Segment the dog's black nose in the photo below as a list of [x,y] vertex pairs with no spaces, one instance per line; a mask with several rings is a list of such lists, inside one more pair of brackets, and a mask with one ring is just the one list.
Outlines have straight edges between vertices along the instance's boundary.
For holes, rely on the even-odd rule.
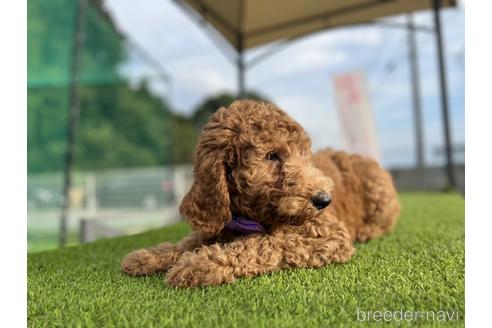
[[314,206],[318,209],[322,209],[326,207],[331,203],[331,199],[329,195],[326,192],[322,191],[323,192],[318,192],[317,194],[312,197],[311,196],[311,201]]

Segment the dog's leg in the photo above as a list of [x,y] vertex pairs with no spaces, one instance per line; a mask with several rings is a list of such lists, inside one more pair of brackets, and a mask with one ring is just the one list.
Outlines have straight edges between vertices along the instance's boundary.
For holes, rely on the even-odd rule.
[[132,275],[147,275],[165,271],[169,269],[170,266],[174,264],[182,253],[197,248],[206,243],[206,242],[199,234],[195,233],[185,238],[176,244],[166,242],[153,247],[134,251],[125,256],[121,264],[121,269],[126,273]]
[[166,278],[170,285],[180,287],[193,287],[203,285],[215,285],[232,282],[238,277],[253,276],[285,268],[306,267],[319,267],[329,263],[348,261],[354,252],[350,236],[343,223],[332,217],[322,219],[299,226],[284,226],[275,231],[270,235],[254,234],[241,238],[229,243],[204,246],[192,252],[184,253],[167,273]]

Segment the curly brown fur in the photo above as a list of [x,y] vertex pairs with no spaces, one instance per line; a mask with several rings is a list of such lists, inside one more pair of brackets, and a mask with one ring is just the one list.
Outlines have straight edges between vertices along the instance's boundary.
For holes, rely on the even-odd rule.
[[[196,232],[175,245],[168,243],[130,253],[122,261],[122,271],[132,275],[144,275],[167,271],[166,280],[171,286],[188,287],[229,283],[240,277],[253,276],[281,269],[304,267],[318,267],[328,264],[348,261],[354,253],[353,241],[367,241],[391,230],[399,215],[400,207],[391,176],[371,159],[328,149],[312,155],[310,139],[299,124],[273,104],[242,99],[216,111],[203,130],[197,147],[194,171],[195,181],[190,191],[183,200],[179,210]],[[241,234],[224,227],[234,214],[261,222],[267,229],[267,233]],[[324,209],[313,207],[312,197],[320,191],[331,195],[332,204]]]

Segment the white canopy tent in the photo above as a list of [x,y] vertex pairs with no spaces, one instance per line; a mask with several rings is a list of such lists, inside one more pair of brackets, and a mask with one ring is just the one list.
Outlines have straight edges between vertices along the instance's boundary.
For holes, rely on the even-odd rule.
[[[278,0],[226,0],[179,0],[202,17],[214,27],[237,51],[241,51],[283,39],[297,37],[325,29],[351,25],[371,22],[380,18],[402,14],[431,8],[432,4],[429,0],[331,0],[327,1],[313,0],[294,1]],[[443,0],[442,6],[454,5],[456,1],[450,0]]]

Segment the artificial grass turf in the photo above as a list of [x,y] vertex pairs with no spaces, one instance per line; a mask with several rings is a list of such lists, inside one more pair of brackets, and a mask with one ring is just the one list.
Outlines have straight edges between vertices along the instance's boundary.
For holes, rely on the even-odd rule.
[[[464,326],[464,199],[455,194],[408,193],[399,195],[404,209],[394,233],[364,244],[356,244],[357,253],[348,264],[329,265],[319,269],[300,269],[281,271],[255,278],[239,279],[235,284],[193,289],[175,289],[167,286],[161,276],[132,277],[122,274],[119,269],[120,260],[128,252],[137,248],[149,246],[167,240],[176,241],[189,232],[185,223],[133,236],[103,240],[90,244],[28,255],[28,325],[32,327],[100,327],[104,326],[131,327],[291,327],[379,326],[385,321],[357,321],[357,311],[431,311],[435,312],[435,320],[423,315],[412,321],[390,321],[389,326],[416,324],[422,326]],[[458,311],[451,321],[437,321],[437,315],[439,310]]]

